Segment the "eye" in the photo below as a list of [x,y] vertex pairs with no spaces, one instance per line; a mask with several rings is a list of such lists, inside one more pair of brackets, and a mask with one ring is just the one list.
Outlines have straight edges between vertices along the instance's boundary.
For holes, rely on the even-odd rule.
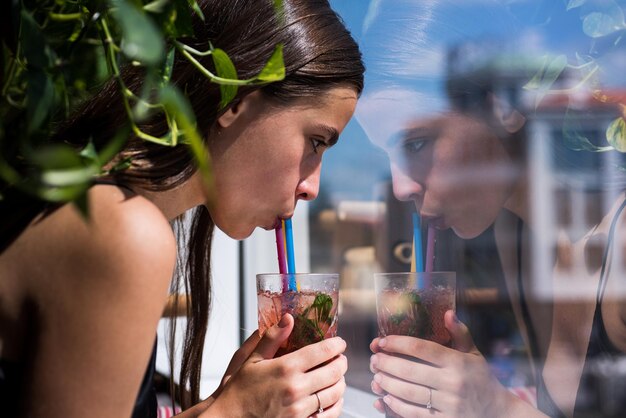
[[415,154],[419,152],[423,148],[427,141],[427,139],[421,137],[419,138],[409,138],[404,141],[401,146],[403,152],[407,154]]
[[314,153],[318,153],[320,148],[324,148],[328,147],[328,144],[324,141],[318,138],[313,137],[309,138],[309,139],[313,148]]

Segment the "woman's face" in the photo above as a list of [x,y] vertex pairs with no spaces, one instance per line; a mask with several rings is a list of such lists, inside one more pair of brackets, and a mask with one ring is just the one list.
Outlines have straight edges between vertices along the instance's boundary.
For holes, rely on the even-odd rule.
[[509,155],[504,148],[502,142],[487,125],[471,117],[454,113],[449,113],[435,117],[415,120],[384,146],[390,156],[394,195],[401,200],[413,200],[424,220],[439,229],[452,228],[459,237],[466,239],[476,237],[492,224],[511,193],[517,171]]
[[232,238],[243,239],[250,235],[257,226],[266,229],[274,229],[282,219],[292,217],[298,200],[313,200],[318,194],[320,172],[323,152],[335,143],[354,112],[358,96],[353,89],[338,87],[330,90],[320,97],[303,99],[293,105],[285,107],[272,107],[260,92],[252,93],[218,119],[219,129],[209,142],[214,167],[217,202],[210,210],[212,217],[218,227]]

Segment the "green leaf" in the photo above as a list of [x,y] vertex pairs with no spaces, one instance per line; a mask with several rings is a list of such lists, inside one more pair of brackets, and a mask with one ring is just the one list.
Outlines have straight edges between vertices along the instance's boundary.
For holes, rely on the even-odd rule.
[[559,55],[551,59],[546,56],[540,68],[532,78],[523,88],[527,90],[536,90],[535,103],[535,107],[537,107],[545,95],[547,94],[554,83],[559,77],[567,65],[567,57],[564,55]]
[[64,169],[78,167],[82,167],[82,160],[73,148],[65,144],[54,144],[44,146],[37,149],[28,154],[28,160],[35,165],[40,167],[44,170],[49,170]]
[[163,69],[162,70],[162,79],[161,86],[170,81],[173,69],[176,49],[172,47],[168,53],[167,53]]
[[[174,0],[175,22],[176,37],[189,36],[193,35],[192,8],[193,7],[188,0]],[[202,15],[202,20],[204,20],[201,10],[199,15]],[[194,5],[199,9],[199,8],[193,0]]]
[[588,0],[569,0],[569,2],[566,8],[567,11],[582,6]]
[[543,75],[545,69],[548,64],[549,58],[548,54],[542,57],[542,62],[539,68],[533,76],[523,87],[523,89],[528,90],[536,90],[540,88]]
[[332,299],[329,295],[321,293],[317,295],[310,309],[315,309],[316,313],[317,324],[323,323],[327,323],[331,320],[330,316],[333,304]]
[[213,204],[215,198],[214,193],[214,188],[210,155],[196,129],[195,121],[195,117],[189,102],[175,86],[168,84],[161,89],[160,94],[160,98],[167,114],[176,121],[177,125],[181,127],[192,152],[206,188],[208,197],[209,205]]
[[164,56],[164,52],[163,39],[161,33],[150,19],[144,12],[128,2],[127,0],[109,0],[114,7],[113,15],[120,25],[123,33],[123,41],[121,45],[122,50],[127,57],[140,62],[146,65],[156,65],[160,63]]
[[202,11],[198,5],[196,0],[188,0],[188,3],[192,9],[201,19],[203,22],[205,19],[205,17]]
[[36,131],[51,115],[54,110],[54,84],[50,77],[42,71],[34,70],[28,74],[27,99],[27,115],[28,121],[27,132],[30,134]]
[[97,163],[99,160],[97,152],[94,145],[92,141],[90,140],[86,146],[80,151],[79,155],[85,159]]
[[285,69],[283,57],[283,44],[278,44],[275,48],[270,58],[256,78],[257,80],[265,82],[271,82],[283,80],[285,77]]
[[620,8],[618,15],[599,12],[593,12],[583,18],[583,32],[591,38],[597,38],[605,36],[625,28],[623,12],[622,14]]
[[98,174],[100,170],[99,166],[93,164],[86,167],[76,167],[64,169],[46,170],[42,172],[41,179],[43,183],[48,186],[58,187],[73,186],[83,186],[87,187],[93,178]]
[[[222,50],[218,48],[214,48],[211,55],[216,69],[217,74],[219,77],[231,80],[238,80],[236,69],[228,55]],[[236,85],[230,85],[220,84],[221,98],[220,105],[220,109],[226,107],[236,95],[238,89]]]
[[607,140],[614,148],[620,152],[626,152],[626,120],[622,117],[617,117],[609,126],[606,131],[606,136]]
[[77,196],[72,202],[86,221],[87,220],[89,219],[87,190],[85,190],[85,191]]
[[577,151],[604,152],[614,149],[612,146],[603,147],[599,147],[593,144],[587,137],[582,134],[584,131],[577,115],[571,114],[569,110],[567,110],[564,117],[563,128],[564,145],[570,149]]
[[155,0],[149,3],[148,3],[143,6],[143,10],[154,13],[162,13],[170,3],[170,0]]
[[285,15],[284,0],[273,0],[273,4],[275,11],[278,16],[279,21],[284,24],[285,19]]
[[50,49],[45,37],[40,27],[31,15],[23,8],[21,12],[21,18],[20,43],[24,55],[30,67],[40,68],[40,69],[49,67],[54,60],[54,54]]

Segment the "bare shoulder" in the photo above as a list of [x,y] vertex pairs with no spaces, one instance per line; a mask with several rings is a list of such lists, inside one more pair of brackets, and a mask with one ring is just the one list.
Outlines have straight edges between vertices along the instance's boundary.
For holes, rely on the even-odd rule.
[[[34,222],[9,248],[0,261],[0,267],[13,266],[13,277],[4,281],[18,284],[5,294],[12,306],[2,307],[5,315],[14,318],[13,327],[29,334],[33,338],[11,341],[12,358],[19,359],[27,348],[34,356],[24,394],[29,407],[62,411],[84,411],[94,407],[103,416],[129,416],[154,342],[156,328],[166,301],[176,259],[176,248],[174,234],[167,219],[155,205],[140,196],[132,196],[113,186],[95,186],[89,193],[89,216],[86,220],[73,205],[66,205],[48,216]],[[18,314],[26,303],[36,307],[30,320],[21,320]],[[38,342],[34,348],[26,345],[34,339]]]
[[32,270],[30,277],[41,277],[42,273],[54,274],[59,280],[80,280],[82,286],[99,278],[109,281],[108,285],[116,283],[126,286],[145,285],[145,280],[162,281],[171,279],[176,257],[176,244],[173,232],[168,221],[157,207],[146,199],[136,195],[130,196],[118,188],[110,186],[96,186],[89,191],[89,211],[87,219],[72,205],[67,205],[32,225],[20,238],[23,255],[36,263],[21,263]]

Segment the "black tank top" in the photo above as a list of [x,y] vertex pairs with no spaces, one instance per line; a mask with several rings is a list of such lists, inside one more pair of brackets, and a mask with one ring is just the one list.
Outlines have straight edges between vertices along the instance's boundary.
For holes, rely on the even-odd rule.
[[[608,268],[607,264],[608,256],[612,247],[616,224],[619,217],[626,205],[626,200],[620,207],[613,218],[610,228],[606,247],[603,256],[599,283],[597,291],[596,303],[585,361],[576,397],[574,412],[574,417],[626,417],[626,369],[626,354],[615,347],[611,342],[607,334],[602,316],[601,306],[606,286]],[[527,329],[531,355],[538,363],[536,370],[537,406],[540,410],[551,417],[565,418],[564,414],[555,403],[547,389],[542,375],[543,367],[543,360],[540,356],[537,337],[525,299],[521,272],[522,268],[521,258],[522,248],[521,242],[523,223],[519,219],[517,231],[517,259],[518,267],[517,284],[522,317]]]
[[[0,416],[8,418],[18,417],[20,406],[17,402],[25,402],[20,395],[23,391],[24,364],[18,362],[10,361],[0,358]],[[156,359],[157,341],[156,338],[150,359],[140,387],[135,405],[133,411],[132,418],[156,418],[158,410],[156,391],[153,381],[156,368]],[[100,184],[113,185],[124,188],[132,192],[130,188],[109,180],[97,179],[94,184]]]

